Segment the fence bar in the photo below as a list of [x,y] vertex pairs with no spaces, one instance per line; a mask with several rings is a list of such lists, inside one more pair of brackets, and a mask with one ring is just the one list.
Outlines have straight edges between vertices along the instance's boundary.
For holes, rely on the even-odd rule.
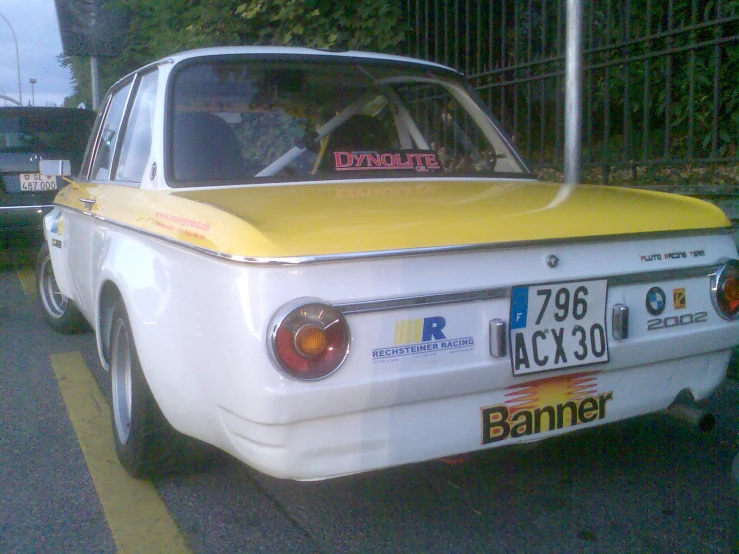
[[[689,55],[689,89],[688,112],[688,157],[693,157],[695,133],[695,119],[694,115],[695,101],[696,94],[695,89],[696,53],[695,49],[691,49]],[[692,0],[691,15],[692,31],[690,35],[690,41],[692,47],[698,42],[696,27],[697,21],[698,4],[697,0]]]
[[580,174],[581,125],[582,63],[582,0],[567,0],[567,9],[566,22],[567,26],[566,71],[566,98],[565,121],[565,160],[564,181],[568,184],[575,184],[579,182]]
[[[622,120],[623,134],[623,141],[622,156],[624,161],[628,161],[631,157],[631,104],[630,106],[631,93],[630,64],[623,64],[624,84],[624,104]],[[626,0],[621,17],[622,25],[620,41],[627,42],[630,38],[630,24],[631,12],[629,0]],[[629,57],[631,52],[631,47],[626,46],[625,57]]]
[[[650,112],[650,70],[651,68],[650,59],[644,60],[645,67],[643,85],[642,142],[642,163],[646,163],[649,156],[649,134]],[[651,1],[648,0],[646,10],[646,23],[645,34],[649,35],[651,32]]]
[[[404,0],[408,23],[416,27],[407,44],[408,52],[463,70],[535,168],[561,170],[564,156],[579,155],[578,181],[584,168],[602,168],[604,180],[639,178],[670,164],[736,164],[739,160],[735,119],[737,111],[732,77],[736,72],[739,48],[739,12],[735,0],[603,0],[581,4],[581,44],[579,96],[570,89],[569,28],[569,0]],[[666,181],[679,177],[676,172],[664,169],[650,175]],[[579,102],[580,120],[571,128],[571,102]],[[573,129],[579,135],[577,148],[569,146]],[[702,178],[703,171],[684,178]],[[715,174],[724,179],[723,171]]]
[[[714,47],[714,59],[713,106],[713,117],[712,126],[711,149],[710,157],[715,157],[718,152],[719,116],[719,101],[720,64],[721,52],[717,43]],[[722,4],[721,0],[717,0],[716,5],[716,21],[721,19]],[[721,33],[721,27],[718,23],[714,28],[714,39],[719,40]]]
[[99,83],[99,79],[98,60],[96,56],[91,56],[90,59],[91,85],[92,105],[92,109],[96,111],[98,110],[100,103]]
[[[665,114],[664,118],[665,122],[664,127],[664,158],[668,158],[670,153],[671,123],[672,85],[672,55],[668,54],[666,59],[665,76],[665,97],[664,108]],[[672,0],[668,1],[668,32],[673,30],[674,5]],[[673,38],[671,34],[667,40],[667,44],[668,48],[672,48],[673,44]]]
[[[561,146],[563,141],[562,137],[563,131],[563,122],[564,118],[562,114],[563,108],[562,95],[558,93],[561,88],[561,79],[560,75],[564,72],[564,67],[560,65],[555,78],[555,89],[557,92],[555,95],[555,155],[558,159],[562,154],[562,150]],[[564,50],[562,38],[562,32],[563,26],[562,24],[563,0],[557,1],[557,25],[556,48],[559,53]]]

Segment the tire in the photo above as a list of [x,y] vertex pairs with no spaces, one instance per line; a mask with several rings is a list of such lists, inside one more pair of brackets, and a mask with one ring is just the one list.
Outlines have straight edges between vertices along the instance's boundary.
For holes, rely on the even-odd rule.
[[114,441],[117,455],[122,466],[133,477],[147,479],[169,472],[174,454],[175,431],[169,424],[159,408],[150,390],[140,365],[129,320],[122,302],[119,298],[114,307],[110,335],[111,420]]
[[55,278],[48,244],[44,242],[40,249],[36,263],[36,275],[38,290],[38,301],[45,320],[55,331],[65,334],[71,334],[81,332],[88,329],[87,323],[81,313],[71,300],[60,292]]

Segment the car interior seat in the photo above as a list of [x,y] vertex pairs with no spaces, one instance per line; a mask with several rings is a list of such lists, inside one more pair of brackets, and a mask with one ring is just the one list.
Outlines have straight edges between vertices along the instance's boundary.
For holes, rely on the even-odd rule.
[[333,150],[362,151],[386,151],[394,148],[394,142],[389,135],[383,121],[379,118],[361,114],[355,114],[332,132],[329,138],[329,148]]
[[247,175],[238,140],[228,123],[217,115],[203,112],[178,113],[174,118],[173,139],[173,161],[172,166],[174,179],[178,181],[199,181],[244,179]]
[[328,140],[323,158],[320,165],[321,169],[333,169],[333,157],[330,153],[339,151],[354,152],[361,152],[365,151],[376,152],[388,151],[397,148],[397,136],[393,137],[387,127],[386,122],[380,118],[362,114],[355,114],[328,135]]

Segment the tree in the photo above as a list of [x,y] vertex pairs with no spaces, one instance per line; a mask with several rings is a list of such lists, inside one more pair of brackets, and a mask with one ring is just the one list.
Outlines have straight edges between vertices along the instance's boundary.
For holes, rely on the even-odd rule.
[[[127,9],[131,16],[125,47],[121,55],[115,58],[100,58],[101,89],[106,90],[116,81],[142,65],[176,52],[193,48],[234,45],[286,45],[328,49],[357,49],[390,52],[395,50],[405,37],[406,31],[399,3],[388,0],[338,0],[331,2],[324,0],[194,0],[115,0],[114,7]],[[64,104],[74,106],[91,98],[88,59],[61,55],[61,64],[70,67],[73,75],[74,93]]]

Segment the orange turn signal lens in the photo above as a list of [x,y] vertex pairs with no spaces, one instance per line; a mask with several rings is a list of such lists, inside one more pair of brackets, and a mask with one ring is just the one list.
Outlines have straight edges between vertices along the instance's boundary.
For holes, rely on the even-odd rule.
[[304,326],[297,331],[295,335],[295,346],[298,352],[309,357],[315,357],[321,355],[327,347],[327,339],[323,329],[315,325],[310,324]]

